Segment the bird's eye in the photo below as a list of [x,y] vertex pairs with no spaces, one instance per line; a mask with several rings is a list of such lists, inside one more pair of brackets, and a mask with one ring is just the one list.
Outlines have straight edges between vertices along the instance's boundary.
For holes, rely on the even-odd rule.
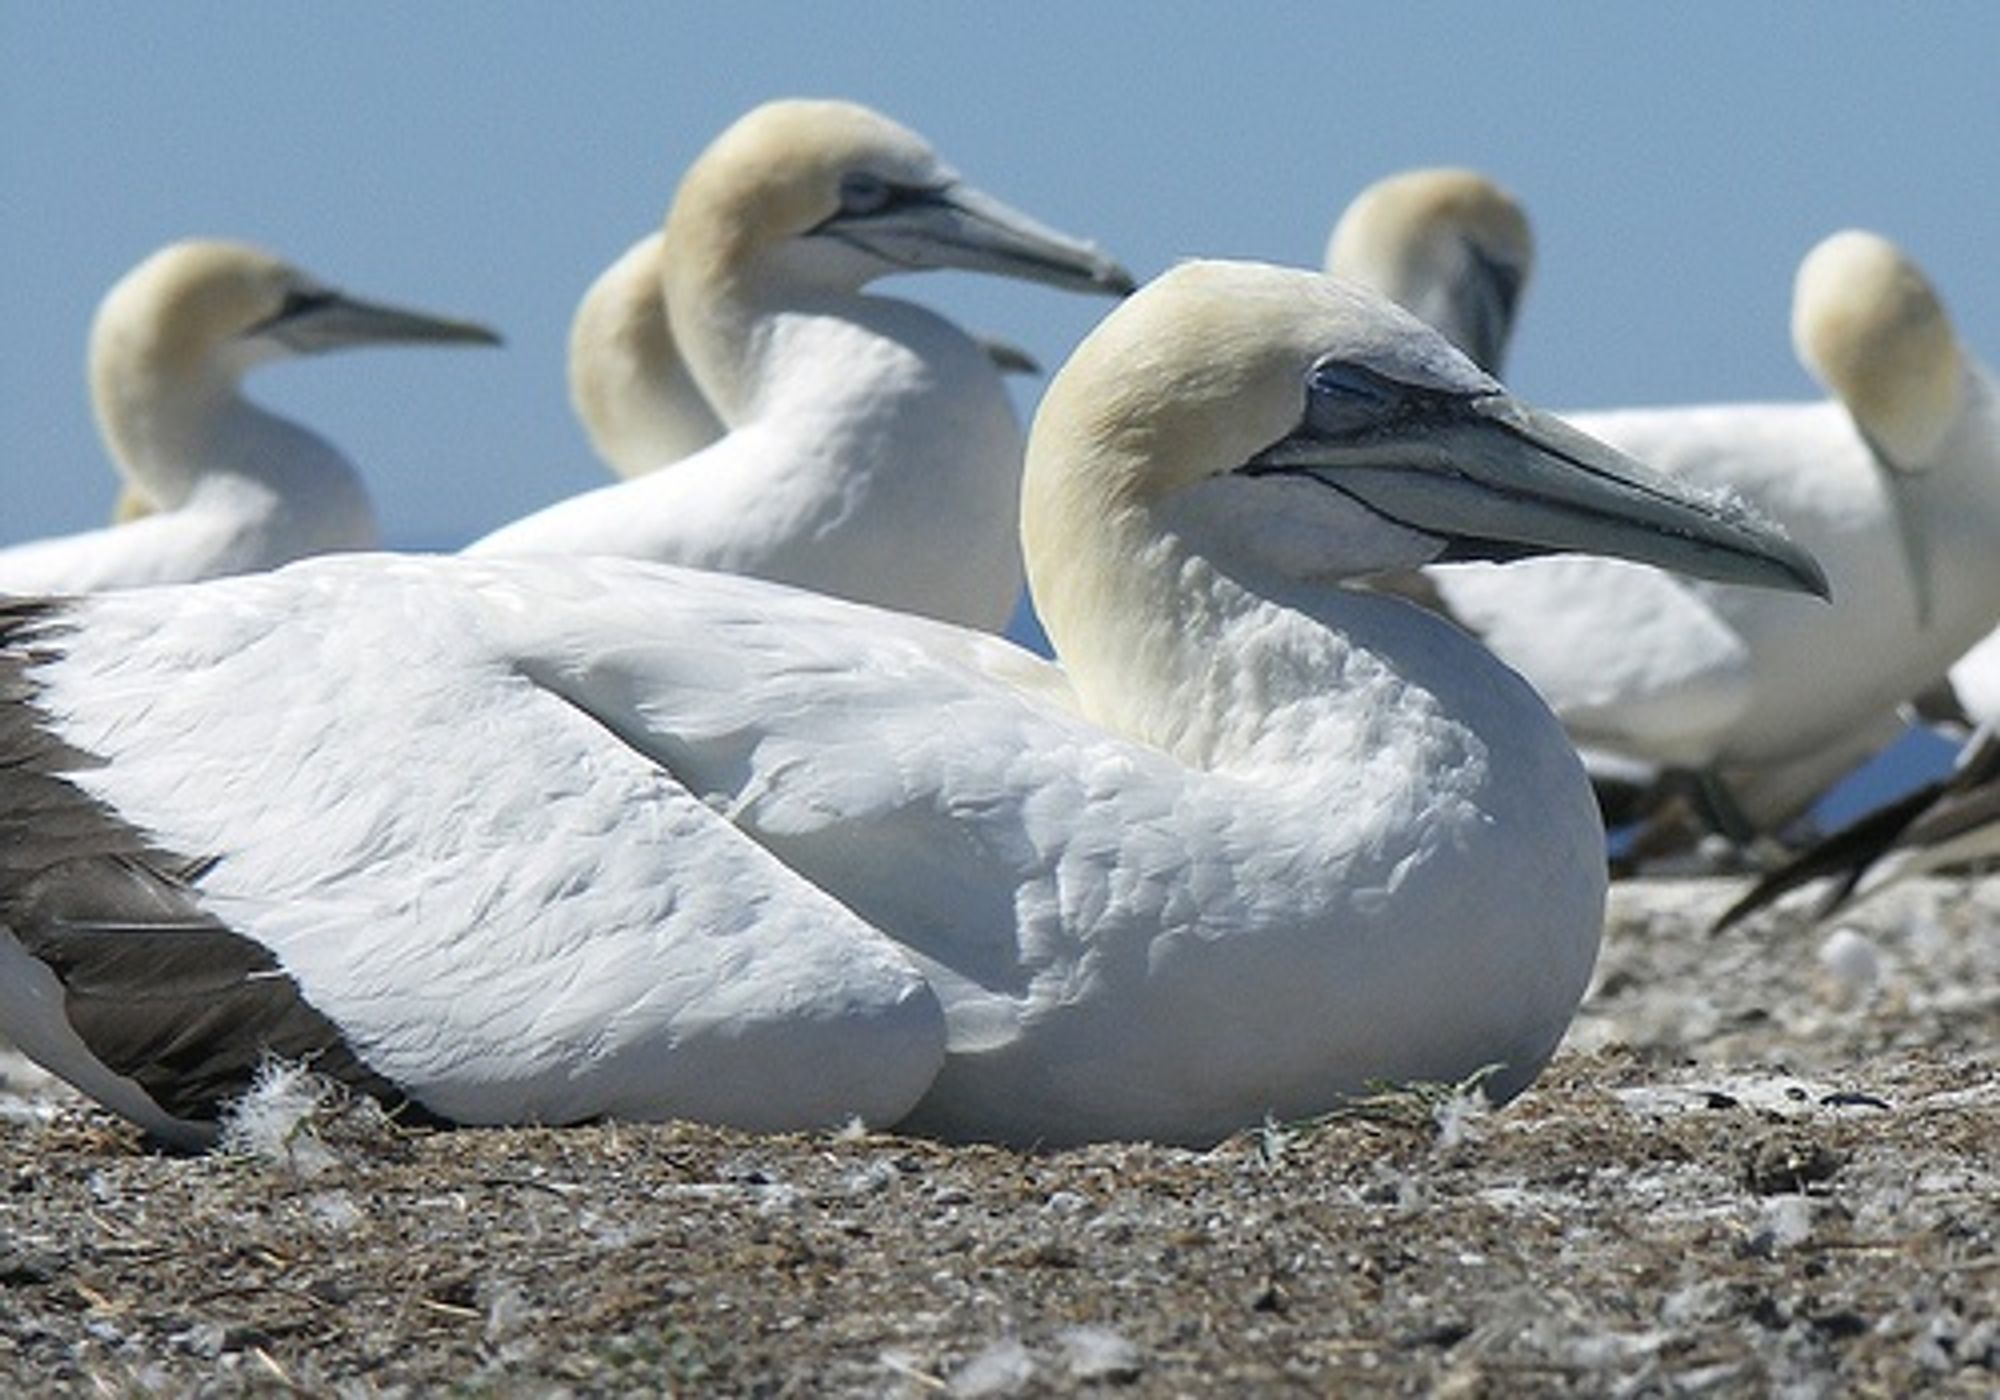
[[1418,407],[1422,396],[1400,382],[1349,361],[1326,359],[1313,366],[1307,376],[1306,421],[1316,433],[1333,439],[1373,431]]
[[292,289],[287,292],[279,310],[271,320],[282,321],[324,307],[336,299],[336,293],[322,289]]
[[325,289],[310,287],[290,287],[285,289],[278,308],[268,316],[239,332],[241,338],[250,339],[273,335],[281,341],[296,330],[296,320],[339,301],[338,293]]
[[1393,383],[1377,373],[1346,361],[1324,360],[1313,366],[1308,376],[1309,387],[1314,396],[1349,405],[1385,408],[1390,406],[1399,396]]
[[890,183],[881,177],[865,171],[854,171],[843,175],[840,184],[840,204],[843,213],[851,215],[866,215],[878,212],[890,202],[893,192]]

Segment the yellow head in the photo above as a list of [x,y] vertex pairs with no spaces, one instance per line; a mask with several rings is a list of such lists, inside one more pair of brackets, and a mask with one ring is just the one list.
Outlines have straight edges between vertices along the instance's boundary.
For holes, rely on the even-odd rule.
[[1962,391],[1962,356],[1949,316],[1921,269],[1890,241],[1870,232],[1849,229],[1824,239],[1801,262],[1795,285],[1792,326],[1795,348],[1802,361],[1850,411],[1860,428],[1896,471],[1924,470],[1959,413]]

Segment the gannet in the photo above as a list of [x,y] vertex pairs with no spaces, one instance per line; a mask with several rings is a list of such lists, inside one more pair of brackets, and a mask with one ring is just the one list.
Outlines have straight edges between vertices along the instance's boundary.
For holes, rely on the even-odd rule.
[[1681,579],[1626,563],[1578,559],[1534,561],[1515,569],[1435,568],[1427,572],[1448,609],[1537,685],[1580,744],[1635,759],[1717,775],[1752,828],[1769,832],[1804,809],[1833,779],[1899,732],[1896,705],[1932,683],[2000,613],[2000,414],[1991,377],[1960,347],[1944,309],[1917,267],[1885,238],[1854,230],[1825,239],[1800,264],[1792,331],[1800,356],[1836,397],[1819,403],[1723,405],[1568,415],[1577,426],[1697,488],[1731,487],[1777,520],[1827,567],[1834,606]]
[[264,569],[315,553],[377,547],[375,519],[359,475],[331,443],[243,398],[239,381],[254,367],[274,360],[354,346],[411,343],[499,343],[487,328],[353,299],[262,251],[236,243],[192,239],[170,245],[140,263],[111,289],[97,310],[89,343],[89,380],[98,427],[127,487],[119,517],[158,513],[120,526],[0,548],[0,592],[73,592],[178,582]]
[[1500,376],[1517,309],[1533,268],[1533,239],[1525,211],[1512,195],[1474,170],[1431,167],[1403,172],[1368,185],[1346,208],[1329,237],[1325,259],[1326,270],[1376,289],[1438,329],[1488,373]]
[[1093,330],[1046,391],[1027,452],[1022,531],[1033,587],[1062,668],[993,636],[752,579],[611,558],[334,557],[188,588],[11,603],[0,618],[0,1024],[0,1035],[160,1138],[199,1145],[266,1053],[306,1060],[426,1117],[463,1124],[684,1116],[771,1130],[861,1120],[960,1138],[1055,1142],[1123,1136],[1201,1143],[1263,1119],[1321,1112],[1378,1080],[1485,1080],[1499,1099],[1527,1086],[1558,1042],[1592,969],[1606,891],[1599,822],[1574,751],[1533,690],[1455,627],[1400,600],[1340,587],[1354,573],[1424,560],[1588,547],[1778,587],[1820,587],[1812,561],[1768,530],[1685,492],[1512,398],[1429,329],[1370,292],[1309,272],[1205,261],[1169,272]]
[[608,553],[749,574],[992,630],[1004,626],[1019,595],[1018,513],[1021,437],[998,373],[976,342],[945,320],[908,302],[862,293],[864,285],[893,272],[950,266],[1015,276],[1081,291],[1123,294],[1131,278],[1091,246],[1053,232],[970,187],[914,133],[865,108],[842,102],[780,101],[761,106],[730,127],[694,162],[673,199],[659,249],[670,339],[728,437],[664,470],[571,498],[492,533],[470,547],[469,554]]
[[[656,230],[630,247],[588,287],[572,322],[567,363],[571,405],[596,453],[620,477],[635,477],[670,465],[720,439],[726,431],[675,348],[665,308],[661,261],[664,234]],[[1039,374],[1039,364],[1021,348],[991,336],[974,337],[996,368],[1005,373]]]

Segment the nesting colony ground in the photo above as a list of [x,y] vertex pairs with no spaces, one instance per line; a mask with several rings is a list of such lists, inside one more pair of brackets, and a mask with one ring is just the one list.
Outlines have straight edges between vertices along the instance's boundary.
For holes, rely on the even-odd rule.
[[1923,883],[1869,905],[1829,932],[1786,910],[1719,938],[1704,931],[1733,886],[1651,882],[1618,889],[1597,987],[1560,1058],[1530,1094],[1497,1114],[1448,1093],[1392,1092],[1335,1120],[1245,1134],[1205,1154],[1120,1144],[1044,1155],[943,1147],[882,1136],[766,1138],[681,1126],[402,1134],[358,1110],[319,1109],[283,1144],[191,1159],[146,1152],[131,1133],[9,1059],[0,1110],[0,1388],[10,1393],[415,1394],[450,1385],[470,1394],[1048,1395],[1053,1394],[1993,1394],[2000,1389],[2000,884]]

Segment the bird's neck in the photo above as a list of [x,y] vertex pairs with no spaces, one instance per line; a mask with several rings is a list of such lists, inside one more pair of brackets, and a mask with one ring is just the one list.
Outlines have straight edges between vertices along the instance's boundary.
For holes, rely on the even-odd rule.
[[248,495],[268,501],[269,508],[322,517],[343,529],[369,512],[357,471],[336,448],[312,432],[247,400],[231,376],[129,374],[100,377],[95,397],[100,431],[123,476],[158,506],[172,511],[221,483],[238,496]]
[[1899,445],[1886,441],[1879,422],[1863,422],[1850,406],[1848,411],[1873,449],[1889,457],[1886,470],[1905,473],[1921,488],[1913,494],[1912,504],[1931,519],[1934,528],[1948,532],[1964,527],[1975,512],[1982,528],[2000,515],[2000,390],[1987,370],[1967,355],[1956,376],[1950,414],[1925,425],[1919,446]]
[[133,365],[100,370],[93,378],[93,398],[99,430],[107,450],[126,479],[162,508],[175,509],[190,495],[206,464],[216,460],[218,445],[241,435],[238,426],[260,414],[241,397],[233,378]]
[[1030,572],[1036,605],[1086,714],[1099,724],[1165,750],[1192,767],[1212,770],[1281,766],[1302,760],[1320,768],[1352,705],[1351,685],[1374,680],[1380,667],[1347,639],[1339,624],[1355,598],[1331,587],[1290,585],[1232,576],[1174,534],[1160,531],[1137,510],[1110,518],[1106,539],[1037,543]]
[[2000,485],[2000,384],[1988,368],[1968,353],[1960,368],[1958,414],[1944,437],[1941,451],[1979,462],[1988,478]]
[[598,453],[625,475],[637,475],[688,456],[722,435],[722,426],[694,381],[673,339],[663,294],[657,247],[642,243],[595,283],[573,326],[569,358],[571,403]]
[[776,272],[761,277],[716,274],[703,278],[697,272],[668,277],[669,320],[691,376],[728,429],[759,423],[786,425],[789,432],[886,434],[899,441],[937,419],[940,396],[984,426],[993,417],[1013,421],[1004,386],[992,364],[974,341],[945,319],[912,302],[822,285]]
[[[880,305],[903,305],[866,296],[857,288],[828,286],[777,258],[675,257],[670,241],[663,286],[671,332],[694,381],[725,427],[734,428],[795,409],[801,396],[823,398],[827,385],[853,385],[854,394],[875,392],[864,384],[874,366],[864,341]],[[801,357],[801,328],[814,321],[855,329],[859,342],[845,364],[819,365]],[[831,348],[823,344],[804,348],[822,353]]]

